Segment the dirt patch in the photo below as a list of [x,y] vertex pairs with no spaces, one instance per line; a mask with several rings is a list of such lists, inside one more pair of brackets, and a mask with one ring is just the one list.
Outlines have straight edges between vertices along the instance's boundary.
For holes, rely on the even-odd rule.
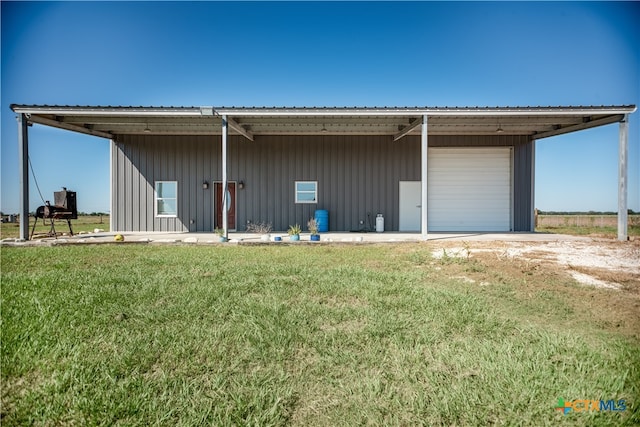
[[[556,295],[566,301],[573,313],[567,317],[573,321],[587,317],[596,320],[601,327],[617,331],[640,339],[640,241],[622,242],[606,240],[587,241],[521,242],[472,242],[461,244],[457,242],[441,242],[429,248],[433,258],[442,263],[443,256],[469,264],[462,275],[454,277],[459,281],[476,286],[498,283],[505,277],[521,281],[516,291],[524,303],[542,295]],[[474,271],[468,268],[474,262],[482,267]]]
[[[506,258],[560,267],[582,284],[613,289],[620,289],[626,284],[628,288],[633,288],[632,284],[640,285],[640,242],[584,241],[557,241],[555,242],[477,242],[467,243],[464,247],[453,244],[441,246],[432,250],[432,256],[438,260],[444,257],[463,258],[478,256],[482,254],[494,254],[498,260]],[[618,284],[616,278],[623,282]]]

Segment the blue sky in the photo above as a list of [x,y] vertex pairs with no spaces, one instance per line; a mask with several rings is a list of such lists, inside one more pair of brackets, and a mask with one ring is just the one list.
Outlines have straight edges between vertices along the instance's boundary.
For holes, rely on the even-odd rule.
[[[353,2],[279,2],[1,2],[1,21],[1,209],[5,212],[18,212],[17,125],[9,104],[229,106],[452,106],[603,105],[640,104],[640,6],[639,2],[610,3],[589,2],[547,3],[507,2]],[[618,125],[538,141],[536,148],[536,206],[543,210],[617,210]],[[30,157],[43,196],[49,200],[62,185],[78,192],[79,209],[88,212],[109,210],[109,141],[35,125],[30,130]],[[640,112],[631,115],[629,147],[629,207],[640,212]],[[43,204],[32,180],[30,209]]]

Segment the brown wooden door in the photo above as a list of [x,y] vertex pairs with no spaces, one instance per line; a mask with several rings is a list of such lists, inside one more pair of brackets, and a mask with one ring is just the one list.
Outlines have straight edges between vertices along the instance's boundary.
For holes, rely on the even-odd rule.
[[[227,194],[229,199],[227,203],[228,209],[228,230],[236,230],[236,182],[228,182],[228,192]],[[215,182],[215,222],[214,227],[218,228],[222,228],[223,201],[222,198],[223,195],[221,182]]]

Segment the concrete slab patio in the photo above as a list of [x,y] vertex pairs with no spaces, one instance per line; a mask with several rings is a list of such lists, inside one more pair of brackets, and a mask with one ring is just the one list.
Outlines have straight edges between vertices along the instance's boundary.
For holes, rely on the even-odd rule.
[[[424,240],[419,233],[409,233],[387,232],[382,233],[336,232],[322,233],[320,242],[311,242],[309,234],[302,234],[299,242],[290,242],[288,236],[285,232],[279,233],[270,233],[270,239],[266,242],[262,236],[254,233],[229,233],[229,243],[233,244],[304,243],[310,244],[347,243],[382,243],[419,242]],[[589,237],[542,233],[466,233],[432,233],[428,235],[427,241],[466,241],[473,242],[478,241],[525,242],[582,241],[591,241]],[[141,243],[169,244],[173,243],[198,244],[220,244],[217,234],[211,233],[195,233],[147,232],[126,232],[121,233],[126,243],[136,242]],[[4,239],[1,244],[8,245],[76,244],[81,243],[89,244],[108,243],[115,243],[116,232],[102,232],[96,233],[79,234],[74,236],[63,236],[42,238],[20,243],[17,239]],[[274,237],[281,237],[281,242],[275,242]]]

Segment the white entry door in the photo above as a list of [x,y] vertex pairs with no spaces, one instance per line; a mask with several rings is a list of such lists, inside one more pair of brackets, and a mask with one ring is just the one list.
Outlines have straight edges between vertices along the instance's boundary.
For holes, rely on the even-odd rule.
[[399,231],[414,232],[421,231],[421,181],[400,181],[399,185]]

